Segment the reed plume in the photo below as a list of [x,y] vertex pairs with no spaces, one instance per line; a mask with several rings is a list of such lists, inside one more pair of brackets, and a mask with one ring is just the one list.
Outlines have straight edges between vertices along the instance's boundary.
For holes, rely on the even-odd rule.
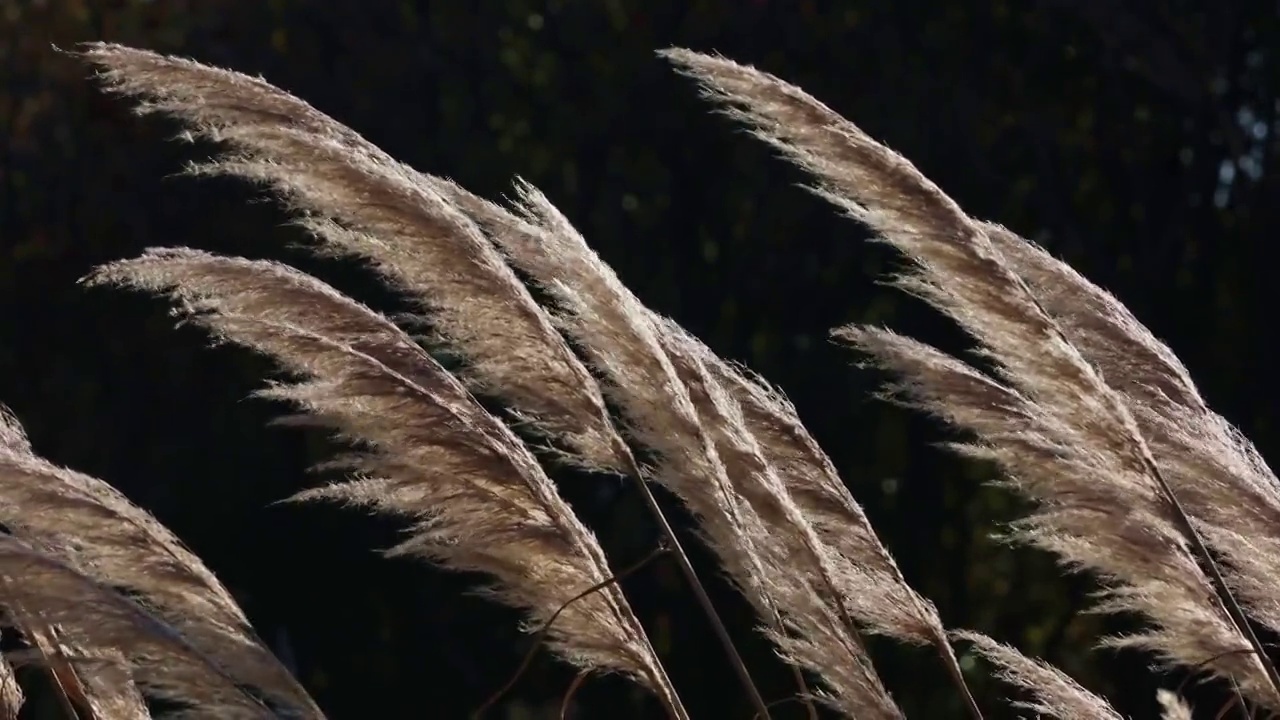
[[782,392],[757,375],[717,357],[699,342],[701,359],[714,376],[736,402],[746,429],[754,437],[776,471],[786,491],[829,551],[829,559],[834,565],[835,583],[846,608],[865,630],[910,644],[934,646],[973,717],[982,716],[967,685],[944,626],[933,604],[911,587],[831,461],[804,426],[796,410]]
[[[454,184],[441,182],[442,191],[481,224],[514,265],[554,299],[557,320],[606,380],[606,392],[622,412],[630,434],[658,455],[650,476],[673,492],[699,518],[699,531],[739,590],[748,598],[765,624],[765,631],[797,665],[820,676],[835,695],[827,701],[845,712],[895,718],[899,712],[875,673],[852,624],[841,622],[845,615],[842,599],[832,591],[831,564],[804,516],[781,508],[795,508],[743,426],[733,424],[738,412],[701,363],[708,350],[672,322],[655,316],[590,248],[572,224],[538,189],[520,180],[511,209],[480,199]],[[778,547],[798,538],[804,564],[783,561]],[[752,466],[728,467],[725,452]],[[840,648],[835,657],[814,650]]]
[[[925,345],[882,330],[850,326],[834,333],[903,378],[897,396],[975,434],[978,440],[963,447],[969,454],[996,461],[1005,471],[1007,483],[1040,503],[1038,511],[1019,527],[1020,537],[1055,552],[1069,565],[1095,571],[1107,588],[1100,611],[1140,613],[1151,625],[1141,633],[1112,642],[1149,649],[1168,662],[1194,667],[1209,658],[1213,673],[1239,681],[1247,694],[1274,708],[1280,701],[1278,677],[1195,528],[1203,519],[1190,520],[1124,395],[1109,385],[1023,278],[1008,265],[989,228],[967,217],[954,202],[909,163],[804,92],[769,74],[719,58],[676,49],[666,55],[701,83],[707,94],[760,137],[820,180],[816,191],[871,228],[913,263],[897,283],[952,318],[978,342],[980,356],[993,367],[991,375]],[[1253,649],[1253,656],[1238,653],[1241,646]]]
[[[178,115],[198,135],[226,143],[237,152],[196,168],[195,172],[232,174],[268,184],[300,212],[322,251],[364,257],[394,286],[416,301],[441,343],[469,361],[462,371],[476,389],[502,399],[521,418],[567,446],[581,465],[660,479],[701,518],[703,532],[730,573],[771,626],[775,639],[825,632],[828,640],[809,639],[807,668],[823,674],[817,664],[832,662],[820,649],[829,642],[847,645],[846,678],[829,686],[858,689],[843,699],[847,707],[893,708],[847,615],[846,597],[866,588],[838,587],[834,561],[740,423],[732,433],[716,430],[738,411],[725,412],[728,401],[696,408],[685,385],[698,381],[692,363],[676,369],[662,343],[677,335],[655,331],[649,313],[587,246],[565,218],[532,186],[520,185],[520,200],[512,211],[481,199],[450,182],[424,175],[396,161],[332,119],[262,81],[184,61],[114,46],[94,45],[85,54],[102,67],[109,89],[146,98],[140,109]],[[659,454],[659,466],[652,474],[640,468],[607,416],[601,391],[506,264],[504,255],[558,301],[556,321],[585,352],[623,413],[629,435]],[[756,465],[740,479],[727,472],[717,452],[734,452],[735,442]],[[795,569],[772,544],[796,536],[809,565]],[[764,705],[721,627],[717,627],[760,712]],[[786,632],[784,615],[818,623],[804,631]],[[683,566],[713,620],[715,616],[681,552]],[[513,338],[530,362],[513,365],[509,348]],[[841,559],[842,580],[869,577],[849,572],[858,562]],[[661,522],[666,523],[645,489],[646,497]],[[785,584],[792,599],[778,601]],[[761,555],[773,552],[769,568]],[[762,524],[761,510],[774,519]],[[509,326],[516,331],[496,340]]]
[[[87,58],[105,68],[104,76],[110,89],[147,98],[142,111],[161,111],[182,117],[195,133],[230,145],[239,152],[195,169],[199,172],[232,174],[267,183],[305,215],[303,222],[327,251],[364,257],[397,288],[419,302],[424,318],[437,332],[439,341],[468,360],[463,370],[475,389],[501,398],[518,416],[564,444],[587,467],[645,475],[608,419],[598,386],[488,240],[492,238],[510,256],[503,239],[513,237],[509,212],[499,216],[508,225],[497,232],[494,216],[454,184],[414,172],[308,105],[262,82],[192,63],[113,46],[97,45],[87,49]],[[650,356],[638,364],[657,362],[659,372],[667,372],[671,390],[650,398],[648,434],[631,433],[648,446],[663,435],[668,395],[679,392],[680,379],[661,365],[666,356],[648,325],[647,311],[637,303],[610,319],[616,327],[609,339],[626,336],[629,326],[644,329],[636,352]],[[677,465],[692,484],[712,477],[722,484],[719,498],[698,486],[704,498],[713,498],[706,510],[729,518],[735,499],[720,470],[696,472],[699,468]],[[718,543],[725,553],[741,555],[734,566],[755,562],[757,583],[764,574],[747,543],[748,532],[736,526]],[[687,427],[707,441],[692,407],[686,408]],[[513,364],[512,341],[522,348],[533,348]],[[603,336],[586,349],[589,358]],[[759,711],[764,704],[751,686]],[[582,245],[590,263],[599,261]],[[694,453],[715,453],[709,445]],[[635,415],[627,417],[633,431]],[[568,330],[577,342],[585,339]]]
[[[534,457],[507,426],[480,406],[465,387],[393,322],[316,279],[277,263],[219,256],[186,249],[153,250],[136,259],[109,264],[96,271],[90,281],[170,294],[183,317],[209,330],[219,340],[233,342],[268,355],[303,381],[270,385],[259,395],[292,404],[305,411],[296,421],[328,428],[360,447],[331,464],[355,472],[356,478],[300,493],[296,500],[334,500],[411,520],[408,537],[387,552],[430,559],[455,569],[482,571],[497,581],[487,592],[501,602],[526,610],[530,630],[557,616],[546,636],[551,649],[580,669],[620,672],[656,693],[676,718],[686,715],[622,592],[609,582],[609,567],[593,534],[579,522]],[[560,609],[575,592],[598,586],[602,589]]]
[[1104,699],[1088,691],[1063,672],[1047,663],[1029,658],[1010,646],[995,641],[981,633],[961,632],[958,636],[970,642],[985,659],[997,666],[999,678],[1027,693],[1032,699],[1010,703],[1013,707],[1030,711],[1037,717],[1055,718],[1059,720],[1124,720],[1122,716]]
[[148,718],[124,680],[127,676],[151,697],[171,702],[180,707],[171,717],[269,720],[280,716],[225,672],[216,661],[188,642],[180,631],[138,603],[62,561],[14,537],[0,535],[0,579],[5,590],[0,602],[9,618],[16,607],[27,611],[37,607],[41,622],[56,628],[62,649],[90,681],[85,686],[102,718]]
[[[216,577],[176,536],[150,515],[102,480],[54,464],[35,454],[19,423],[8,411],[0,412],[0,522],[10,533],[91,578],[135,595],[235,681],[255,688],[276,703],[284,714],[302,718],[324,717],[306,692],[258,639],[236,601]],[[49,656],[57,656],[59,643],[39,621],[39,607],[11,610],[29,637]],[[78,681],[65,676],[59,680],[74,688]]]
[[[490,238],[525,272],[532,270],[514,257],[507,238],[525,237],[532,216],[519,219],[469,195],[455,184],[417,174],[306,104],[260,81],[191,63],[114,46],[96,45],[87,50],[88,59],[104,67],[107,86],[124,94],[146,96],[141,109],[179,115],[196,134],[229,144],[238,152],[197,168],[196,172],[234,174],[268,184],[307,216],[301,221],[319,238],[321,250],[362,257],[417,303],[442,344],[463,355],[472,387],[500,398],[523,420],[570,448],[570,455],[588,467],[645,476],[607,417],[598,386],[494,248]],[[630,397],[615,392],[633,438],[668,458],[678,457],[672,478],[684,479],[690,489],[681,498],[699,495],[706,515],[727,522],[716,546],[735,569],[753,565],[756,585],[766,575],[749,543],[750,535],[732,508],[737,502],[706,434],[680,383],[649,323],[648,313],[638,301],[612,305],[618,312],[597,329],[609,335],[586,338],[561,319],[563,326],[605,376],[610,368],[646,372],[668,385],[645,397],[635,396],[637,378],[631,378]],[[671,397],[682,408],[685,436],[702,447],[662,448]],[[603,357],[629,342],[628,366],[608,363]],[[552,232],[573,229],[546,203],[539,219],[564,222]],[[586,265],[595,273],[602,265],[582,242]],[[709,477],[719,484],[718,494],[701,487]],[[777,604],[757,591],[758,607]],[[827,598],[834,615],[841,615],[838,598]],[[759,711],[765,706],[744,674]],[[531,348],[530,352],[511,353],[511,347]]]
[[192,135],[224,143],[231,151],[209,162],[188,167],[193,174],[237,176],[267,186],[299,216],[297,222],[315,238],[314,252],[363,260],[417,307],[413,320],[430,326],[438,343],[462,355],[467,362],[459,373],[471,389],[498,397],[521,424],[561,443],[570,450],[564,457],[590,469],[626,473],[631,462],[610,421],[597,384],[505,262],[470,219],[439,195],[431,178],[394,159],[350,129],[297,98],[259,79],[183,59],[99,42],[86,47],[84,58],[102,68],[100,77],[111,92],[143,98],[134,106],[139,113],[162,113],[182,119]]
[[1221,416],[1210,409],[1182,363],[1168,346],[1158,340],[1119,300],[1031,242],[996,224],[983,225],[1011,269],[1024,279],[1070,341],[1124,398],[1155,455],[1161,471],[1196,521],[1199,530],[1224,562],[1224,574],[1253,617],[1274,632],[1280,632],[1280,602],[1274,583],[1280,576],[1280,482],[1247,438]]
[[[769,713],[646,482],[662,484],[697,517],[698,530],[808,694],[804,671],[823,682],[814,696],[845,717],[900,718],[902,713],[876,674],[862,632],[935,648],[974,717],[981,718],[950,641],[964,639],[1031,699],[1014,706],[1062,719],[1121,717],[1113,708],[1060,671],[976,632],[948,633],[934,605],[911,588],[841,478],[782,393],[644,306],[544,194],[521,180],[506,206],[478,197],[451,181],[415,171],[313,107],[263,81],[189,61],[114,45],[92,44],[83,52],[112,92],[139,98],[137,109],[179,117],[191,136],[217,141],[230,151],[189,169],[192,174],[237,176],[265,186],[287,203],[320,255],[360,259],[414,306],[403,324],[430,328],[426,349],[391,319],[288,266],[181,249],[156,250],[99,268],[87,281],[169,295],[180,318],[270,357],[295,381],[273,383],[257,394],[301,410],[287,421],[326,428],[352,446],[327,466],[352,476],[293,497],[359,506],[407,520],[406,538],[388,551],[488,575],[494,599],[522,610],[559,656],[584,671],[618,672],[656,694],[673,718],[687,715],[593,535],[575,516],[516,430],[527,430],[563,463],[634,478],[761,716]],[[912,263],[894,282],[955,320],[978,344],[972,363],[884,329],[851,325],[833,334],[899,377],[886,396],[937,416],[971,435],[957,450],[1000,467],[1002,483],[1037,503],[1012,534],[1097,577],[1104,588],[1095,611],[1140,615],[1146,627],[1106,643],[1148,650],[1167,665],[1207,669],[1262,706],[1280,710],[1280,679],[1244,615],[1280,632],[1280,483],[1246,439],[1205,404],[1183,364],[1112,296],[1005,227],[974,220],[910,163],[798,88],[750,67],[683,49],[664,52],[733,117],[819,179],[816,192],[866,224]],[[0,417],[0,521],[21,539],[0,537],[0,580],[25,586],[2,598],[9,615],[47,663],[66,653],[96,714],[145,717],[144,695],[177,699],[223,717],[256,717],[271,711],[318,718],[320,712],[258,640],[225,588],[166,529],[102,482],[35,457],[16,423]],[[1160,694],[1166,718],[1189,718],[1190,708],[1174,694]],[[0,710],[21,703],[0,671]],[[430,352],[451,352],[464,362],[451,374]],[[483,409],[476,395],[502,401],[504,418]],[[75,601],[88,609],[77,625],[65,615]],[[550,299],[539,306],[517,270]],[[642,466],[631,444],[652,452],[652,464]]]
[[435,343],[466,360],[459,372],[469,388],[499,399],[518,424],[552,440],[561,460],[588,469],[631,476],[760,712],[767,711],[674,532],[644,481],[642,470],[608,412],[600,386],[481,229],[485,215],[460,199],[460,187],[425,175],[392,158],[358,134],[300,100],[263,81],[189,61],[114,45],[96,44],[85,50],[86,58],[104,69],[102,76],[111,91],[143,98],[139,112],[162,112],[182,118],[194,134],[224,143],[235,152],[191,169],[194,173],[235,175],[265,184],[290,204],[317,242],[313,249],[321,253],[362,258],[417,306],[416,320],[434,329]]
[[[847,717],[899,718],[903,717],[875,672],[856,623],[848,616],[845,592],[875,594],[877,587],[837,588],[836,559],[801,512],[748,428],[739,405],[712,375],[707,363],[720,360],[711,350],[670,319],[654,317],[662,345],[687,390],[700,420],[708,429],[729,481],[730,513],[704,514],[703,529],[713,547],[736,526],[751,549],[749,567],[726,567],[764,619],[775,620],[763,630],[792,664],[812,671],[823,680],[828,692],[818,696]],[[669,484],[678,483],[679,468],[658,464],[657,473]],[[721,529],[725,517],[737,523]]]

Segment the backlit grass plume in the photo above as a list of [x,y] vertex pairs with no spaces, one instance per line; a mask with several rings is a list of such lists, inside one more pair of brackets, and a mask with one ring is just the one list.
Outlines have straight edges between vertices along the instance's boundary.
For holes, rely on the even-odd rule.
[[[1195,668],[1205,661],[1216,674],[1237,681],[1251,698],[1274,709],[1280,706],[1280,681],[1196,528],[1212,524],[1215,512],[1190,504],[1190,518],[1178,483],[1165,470],[1188,455],[1165,456],[1170,445],[1152,444],[1130,397],[1108,382],[1118,367],[1106,365],[1108,338],[1089,334],[1108,324],[1144,352],[1134,359],[1162,377],[1149,391],[1170,387],[1171,402],[1194,398],[1180,364],[1146,334],[1135,335],[1129,314],[1115,315],[1116,302],[1076,283],[1074,288],[1059,283],[1041,299],[1059,265],[1049,264],[999,229],[973,220],[908,162],[799,89],[761,71],[720,58],[677,50],[666,55],[701,83],[710,98],[819,180],[818,192],[866,224],[911,261],[912,268],[896,282],[951,317],[978,342],[981,356],[995,368],[990,375],[918,342],[879,329],[850,326],[834,333],[901,377],[898,396],[976,435],[965,452],[1000,463],[1008,483],[1041,504],[1039,510],[1019,527],[1021,537],[1057,553],[1068,564],[1096,572],[1108,587],[1101,610],[1139,613],[1151,623],[1146,631],[1113,642],[1150,649],[1167,661]],[[1232,522],[1224,540],[1208,535],[1228,557],[1251,542],[1240,522]],[[1004,259],[1009,246],[1024,257],[1021,267]],[[1230,456],[1223,452],[1200,463],[1230,465]],[[1077,303],[1062,296],[1074,293],[1093,303]],[[1238,574],[1232,584],[1242,589],[1247,582]]]
[[759,711],[766,709],[673,531],[647,486],[633,452],[610,418],[600,386],[484,233],[495,229],[488,216],[460,195],[462,189],[401,164],[355,133],[304,102],[260,80],[193,62],[118,46],[101,44],[90,46],[84,55],[103,69],[102,77],[113,91],[144,98],[138,110],[163,112],[181,118],[195,134],[224,143],[232,152],[192,171],[235,175],[268,185],[300,214],[299,222],[313,233],[320,253],[365,258],[391,285],[417,304],[420,320],[434,329],[437,342],[466,361],[458,373],[471,389],[500,399],[514,420],[553,441],[563,460],[588,469],[632,476]]
[[[425,320],[438,331],[437,340],[469,361],[462,371],[475,388],[503,400],[521,420],[537,425],[543,417],[556,421],[543,432],[562,441],[584,466],[659,479],[700,516],[703,530],[722,563],[776,631],[788,613],[818,623],[800,636],[819,628],[854,649],[841,671],[860,680],[832,683],[849,689],[864,683],[867,697],[846,699],[847,705],[892,707],[861,646],[835,584],[826,550],[775,477],[771,491],[744,502],[725,469],[713,436],[725,420],[715,412],[701,418],[656,329],[648,311],[589,248],[569,222],[536,190],[524,184],[512,211],[476,198],[453,183],[421,174],[398,163],[325,115],[263,82],[198,65],[113,46],[91,46],[88,59],[104,67],[108,88],[149,99],[142,108],[170,113],[186,121],[194,132],[226,144],[233,152],[197,170],[227,173],[265,182],[300,211],[324,248],[368,258],[393,285],[421,303]],[[604,390],[621,410],[627,435],[660,456],[658,472],[641,470],[606,416],[601,391],[506,264],[509,260],[556,300],[555,323],[572,338],[605,381]],[[791,510],[783,537],[797,536],[811,563],[802,569],[780,561],[786,554],[772,549],[773,563],[763,563],[762,530],[750,526],[762,497]],[[780,576],[822,601],[820,614],[811,607],[791,613],[796,602],[775,597]],[[734,660],[759,712],[765,706],[736,656]],[[776,523],[764,529],[772,546],[778,539]],[[809,659],[832,663],[832,656],[813,650]]]
[[998,668],[998,674],[1002,679],[1024,691],[1031,699],[1011,703],[1014,707],[1032,712],[1037,717],[1051,717],[1060,720],[1123,720],[1123,716],[1114,710],[1106,700],[1088,691],[1064,673],[1049,664],[1029,658],[1011,647],[994,641],[979,633],[956,633],[961,637],[971,642],[981,655]]
[[739,412],[703,364],[706,359],[722,362],[675,324],[654,315],[589,247],[570,221],[536,188],[520,181],[510,210],[478,198],[452,183],[440,182],[441,191],[478,220],[513,263],[554,299],[558,321],[606,381],[606,392],[620,408],[630,434],[659,456],[652,477],[679,497],[698,516],[701,533],[735,583],[757,610],[768,633],[792,662],[822,678],[832,696],[831,703],[847,712],[892,718],[899,713],[865,655],[856,627],[847,620],[847,599],[835,583],[828,548],[821,544],[747,431],[736,419]]
[[[357,478],[299,494],[298,498],[334,500],[404,517],[411,521],[408,538],[388,552],[427,558],[456,569],[481,571],[496,579],[490,593],[501,602],[527,610],[532,630],[560,613],[547,634],[549,644],[563,657],[581,668],[624,673],[656,693],[676,716],[684,713],[641,627],[610,575],[608,564],[594,536],[577,519],[531,453],[505,424],[485,410],[458,380],[391,321],[313,278],[283,265],[178,249],[157,251],[99,268],[90,281],[172,294],[182,316],[210,330],[216,338],[246,346],[270,356],[303,381],[271,385],[261,395],[294,404],[305,412],[297,420],[332,429],[361,448],[340,460]],[[600,590],[560,608],[577,594],[598,586]]]
[[150,717],[132,685],[156,699],[169,702],[178,708],[166,715],[172,717],[266,720],[283,716],[229,674],[216,661],[186,639],[181,631],[138,603],[54,556],[8,535],[0,536],[0,602],[10,623],[19,610],[25,615],[37,615],[43,626],[56,628],[59,654],[70,660],[84,681],[82,689],[94,718],[131,720]]
[[471,387],[500,398],[522,423],[564,444],[572,459],[589,468],[626,473],[632,462],[610,423],[596,383],[475,223],[437,193],[432,180],[385,154],[362,137],[301,100],[261,80],[186,60],[107,43],[87,47],[84,56],[102,69],[101,77],[110,91],[143,98],[135,107],[142,113],[160,112],[181,118],[193,134],[224,143],[231,152],[189,170],[198,174],[227,174],[263,183],[300,214],[298,222],[313,233],[319,253],[363,259],[421,310],[416,319],[429,325],[443,342],[468,360],[461,374]]
[[[257,638],[239,606],[208,568],[157,520],[100,479],[57,466],[34,453],[17,419],[3,410],[0,423],[0,524],[27,544],[97,583],[130,593],[147,604],[153,614],[221,674],[264,695],[287,717],[323,718],[311,698]],[[109,694],[125,687],[99,676],[119,666],[101,653],[125,653],[129,649],[110,646],[93,647],[93,662],[67,659],[61,633],[46,621],[43,606],[17,603],[8,607],[10,617],[52,671],[65,692],[89,704],[116,707],[135,702],[130,693]],[[5,580],[6,591],[15,591],[11,580]]]
[[1199,530],[1225,561],[1224,575],[1254,618],[1274,632],[1280,631],[1280,603],[1275,584],[1280,575],[1280,482],[1247,438],[1206,404],[1182,363],[1168,347],[1153,336],[1120,301],[1038,247],[997,224],[983,224],[988,235],[1011,269],[1024,279],[1069,340],[1126,401],[1151,448],[1161,471],[1196,521]]
[[[288,377],[258,392],[297,409],[287,421],[327,429],[350,446],[329,464],[348,477],[293,497],[359,506],[404,520],[406,536],[388,551],[486,575],[492,598],[520,610],[558,656],[583,672],[618,672],[655,694],[671,718],[689,717],[596,539],[562,498],[529,443],[545,444],[560,463],[633,479],[761,719],[770,712],[647,483],[666,488],[690,510],[719,567],[748,600],[816,719],[817,700],[842,717],[897,719],[903,714],[877,673],[863,634],[935,649],[971,717],[982,719],[951,642],[966,641],[1020,695],[1008,704],[1062,720],[1122,717],[1111,706],[1056,669],[977,632],[949,632],[932,603],[911,588],[839,474],[782,393],[644,305],[543,192],[520,180],[509,202],[497,203],[401,163],[338,122],[266,81],[190,61],[104,43],[83,49],[109,91],[137,99],[137,110],[175,116],[194,137],[218,142],[224,152],[190,172],[247,178],[283,200],[319,255],[359,260],[413,305],[401,324],[286,264],[164,248],[97,268],[86,281],[167,295],[181,319],[274,360]],[[1162,661],[1231,681],[1255,704],[1280,711],[1280,679],[1249,622],[1280,632],[1280,484],[1250,444],[1204,403],[1182,364],[1113,297],[1008,229],[975,220],[906,161],[803,91],[765,72],[690,50],[663,53],[725,110],[818,179],[818,192],[870,227],[911,262],[896,282],[957,322],[975,340],[977,360],[971,363],[889,330],[851,325],[833,333],[900,378],[888,393],[969,433],[961,452],[999,465],[1003,483],[1036,502],[1014,534],[1099,577],[1104,589],[1097,611],[1136,614],[1144,623],[1138,634],[1106,641],[1147,650]],[[72,707],[98,717],[146,717],[148,701],[169,700],[191,717],[323,717],[306,693],[254,635],[244,614],[214,575],[161,524],[104,483],[37,457],[14,419],[0,414],[0,526],[0,607],[27,647],[7,659],[44,664]],[[0,664],[0,718],[15,715],[23,700],[9,665]],[[1162,693],[1166,717],[1190,717],[1185,702]],[[461,360],[447,371],[436,350]],[[422,345],[409,330],[430,328]]]
[[0,523],[14,535],[40,547],[97,581],[134,593],[235,680],[253,686],[300,718],[322,716],[309,696],[255,635],[245,615],[225,587],[187,547],[157,520],[100,479],[57,466],[34,453],[15,417],[0,411]]
[[783,394],[762,378],[722,360],[701,342],[694,344],[707,369],[738,406],[744,430],[755,439],[788,494],[828,551],[829,561],[834,564],[834,583],[848,611],[864,629],[910,644],[934,646],[973,715],[980,715],[968,688],[944,626],[931,602],[912,589],[831,461],[804,426],[795,409]]

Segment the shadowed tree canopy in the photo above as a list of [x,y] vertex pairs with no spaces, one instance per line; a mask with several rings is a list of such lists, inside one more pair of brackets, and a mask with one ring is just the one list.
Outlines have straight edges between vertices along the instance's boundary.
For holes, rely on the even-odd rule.
[[[400,707],[428,717],[464,717],[511,676],[529,644],[514,612],[467,594],[478,579],[372,553],[397,541],[396,525],[334,508],[271,504],[317,482],[305,469],[334,451],[322,433],[266,426],[279,408],[247,396],[274,372],[267,360],[236,348],[209,349],[199,330],[173,328],[165,302],[75,284],[92,266],[166,244],[291,263],[384,311],[404,308],[358,267],[316,260],[288,247],[303,236],[275,203],[234,180],[173,178],[186,161],[207,159],[213,148],[168,142],[178,125],[130,115],[129,104],[98,92],[86,66],[53,48],[102,39],[191,57],[266,78],[353,128],[396,158],[497,200],[519,175],[543,190],[645,303],[785,389],[916,588],[934,601],[948,626],[976,628],[1063,668],[1131,717],[1155,717],[1155,690],[1183,679],[1151,675],[1141,654],[1089,650],[1098,636],[1127,627],[1086,614],[1088,578],[1062,576],[1046,553],[1002,544],[990,531],[1023,510],[1011,495],[980,485],[992,469],[960,461],[934,446],[953,437],[931,421],[869,398],[882,379],[827,342],[827,329],[851,322],[884,323],[953,351],[963,347],[960,333],[923,305],[877,283],[897,267],[892,254],[801,186],[809,180],[707,106],[655,51],[672,45],[717,52],[786,77],[909,158],[975,216],[1000,222],[1037,242],[1119,297],[1184,360],[1210,404],[1241,428],[1268,458],[1279,457],[1276,289],[1265,271],[1277,209],[1280,19],[1267,3],[1063,2],[693,0],[683,3],[494,0],[490,2],[231,2],[22,0],[0,10],[0,400],[21,417],[37,450],[55,462],[106,479],[173,529],[228,585],[262,636],[333,718],[394,716]],[[622,582],[694,716],[748,717],[751,711],[672,562],[659,558]],[[649,555],[658,537],[634,489],[617,479],[558,473],[560,487],[619,569]],[[874,643],[876,666],[909,717],[958,717],[961,706],[925,653]],[[751,629],[751,609],[717,580],[711,588],[769,700],[793,693],[793,679]],[[554,716],[575,672],[542,654],[503,703],[510,718]],[[657,717],[621,679],[591,680],[576,696],[581,716]],[[980,662],[962,656],[979,694],[997,692]],[[805,716],[799,704],[779,706],[776,718]],[[694,562],[713,578],[713,561],[699,549]]]

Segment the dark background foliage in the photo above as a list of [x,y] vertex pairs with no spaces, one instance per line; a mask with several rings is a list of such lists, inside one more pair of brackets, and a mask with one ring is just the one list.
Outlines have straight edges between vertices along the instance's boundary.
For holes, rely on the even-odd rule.
[[[479,580],[375,555],[395,538],[395,526],[338,509],[270,504],[316,481],[305,469],[331,451],[324,437],[265,426],[280,409],[245,397],[272,372],[267,362],[242,351],[206,348],[199,332],[173,328],[163,302],[74,284],[92,265],[162,244],[291,261],[384,308],[395,306],[360,269],[315,262],[287,246],[300,239],[276,206],[240,184],[169,177],[211,149],[166,142],[176,127],[130,116],[127,104],[98,94],[84,66],[52,49],[99,38],[183,54],[264,77],[312,102],[411,164],[497,197],[518,173],[544,189],[644,301],[784,387],[835,461],[913,583],[937,602],[949,626],[977,628],[1060,665],[1134,718],[1152,715],[1154,689],[1182,679],[1149,674],[1144,656],[1088,650],[1095,638],[1124,624],[1085,615],[1089,580],[1062,578],[1048,556],[999,544],[991,533],[1020,510],[1008,495],[980,487],[988,471],[963,465],[932,445],[947,436],[937,426],[869,398],[879,379],[825,340],[828,328],[851,320],[885,323],[956,350],[958,334],[918,304],[875,284],[894,263],[862,230],[798,187],[803,178],[706,106],[653,52],[671,44],[718,51],[796,82],[915,161],[975,215],[997,220],[1038,241],[1117,294],[1184,358],[1211,402],[1275,458],[1279,351],[1267,240],[1277,227],[1276,116],[1280,100],[1280,24],[1273,3],[1068,1],[602,0],[367,1],[15,0],[0,9],[0,397],[25,421],[37,449],[57,462],[106,478],[173,528],[226,580],[258,627],[333,717],[463,717],[508,677],[529,645],[512,612],[467,594]],[[672,565],[659,560],[624,583],[670,665],[676,684],[697,717],[747,718],[750,710]],[[564,492],[598,533],[617,569],[647,554],[656,535],[630,488],[610,478],[563,477]],[[960,707],[928,653],[876,644],[876,661],[891,688],[912,717],[956,717]],[[715,579],[714,588],[768,699],[782,699],[795,690],[767,646],[751,637],[747,609]],[[544,656],[507,698],[511,718],[555,709],[573,674]],[[577,698],[580,717],[655,717],[656,708],[615,679],[592,680]],[[998,689],[974,663],[969,672],[993,713]],[[781,706],[777,717],[802,717],[798,706]]]

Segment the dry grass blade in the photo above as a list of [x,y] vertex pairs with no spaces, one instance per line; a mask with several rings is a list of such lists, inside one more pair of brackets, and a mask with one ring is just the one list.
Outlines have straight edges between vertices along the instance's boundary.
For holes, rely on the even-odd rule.
[[[1159,627],[1133,641],[1177,662],[1193,666],[1206,655],[1187,650],[1230,642],[1252,646],[1257,656],[1233,665],[1248,692],[1272,707],[1280,706],[1280,680],[1178,498],[1162,474],[1123,396],[1112,388],[1071,343],[1026,284],[1006,264],[984,229],[908,162],[793,85],[752,68],[689,51],[673,50],[666,55],[701,82],[707,93],[784,154],[821,180],[820,193],[870,226],[914,263],[914,269],[897,282],[952,318],[978,341],[998,380],[1016,390],[1038,432],[1028,442],[1040,463],[1030,466],[1021,457],[1009,457],[1008,430],[988,455],[1031,474],[1015,476],[1019,488],[1054,505],[1031,520],[1034,539],[1076,565],[1101,570],[1114,585],[1104,609],[1141,611]],[[961,405],[924,384],[968,379],[964,372],[937,373],[937,358],[923,350],[851,329],[850,334],[868,341],[885,364],[922,369],[927,374],[911,378],[912,389],[932,393],[933,405]],[[1043,483],[1043,476],[1062,482],[1071,474],[1091,478],[1088,486]],[[1192,616],[1213,619],[1202,627],[1185,621]],[[1150,576],[1169,585],[1151,586]],[[1214,669],[1231,675],[1224,662]],[[1107,508],[1117,495],[1125,501]],[[1180,634],[1163,632],[1175,624]]]
[[630,465],[628,451],[612,428],[597,384],[478,227],[433,190],[437,181],[392,158],[348,128],[295,97],[259,79],[185,60],[115,45],[94,44],[84,52],[87,59],[105,69],[102,76],[111,91],[147,99],[138,109],[177,116],[198,136],[220,141],[237,153],[196,168],[196,172],[228,174],[267,184],[303,216],[300,222],[314,234],[320,252],[362,258],[417,304],[437,336],[469,361],[462,374],[472,388],[502,399],[524,425],[562,443],[571,451],[565,458],[594,469],[626,473]]
[[1027,657],[1015,649],[979,633],[963,632],[956,635],[972,643],[982,656],[999,668],[999,675],[1002,680],[1028,693],[1033,699],[1029,701],[1016,702],[1012,706],[1030,711],[1038,717],[1055,718],[1059,720],[1124,720],[1122,716],[1104,699],[1088,691],[1052,665]]
[[[152,251],[137,259],[103,266],[93,280],[170,294],[180,302],[182,315],[211,330],[215,336],[265,353],[305,381],[269,387],[263,395],[292,403],[307,411],[302,421],[328,427],[363,447],[344,461],[362,477],[301,494],[301,499],[329,499],[401,515],[415,521],[408,539],[390,551],[433,559],[453,568],[482,571],[499,581],[491,593],[504,603],[527,610],[531,628],[542,625],[575,591],[601,583],[610,576],[603,553],[591,532],[581,525],[529,451],[503,423],[483,409],[454,377],[389,320],[315,279],[283,265],[180,250]],[[548,644],[578,667],[624,673],[654,691],[676,715],[680,706],[639,624],[616,585],[611,585],[565,608],[547,634]]]
[[[241,609],[213,573],[162,524],[102,480],[54,465],[34,453],[17,421],[9,414],[0,412],[0,522],[18,537],[35,544],[90,577],[136,594],[237,681],[257,688],[293,717],[324,717],[304,689],[256,637]],[[44,632],[32,626],[27,629],[39,636]]]
[[6,608],[38,608],[41,621],[59,628],[59,640],[65,647],[80,648],[127,659],[129,674],[138,687],[154,697],[184,706],[174,717],[268,720],[279,716],[221,671],[216,663],[185,640],[176,628],[103,584],[48,555],[35,550],[10,536],[0,536],[0,573],[6,592],[0,603]]

